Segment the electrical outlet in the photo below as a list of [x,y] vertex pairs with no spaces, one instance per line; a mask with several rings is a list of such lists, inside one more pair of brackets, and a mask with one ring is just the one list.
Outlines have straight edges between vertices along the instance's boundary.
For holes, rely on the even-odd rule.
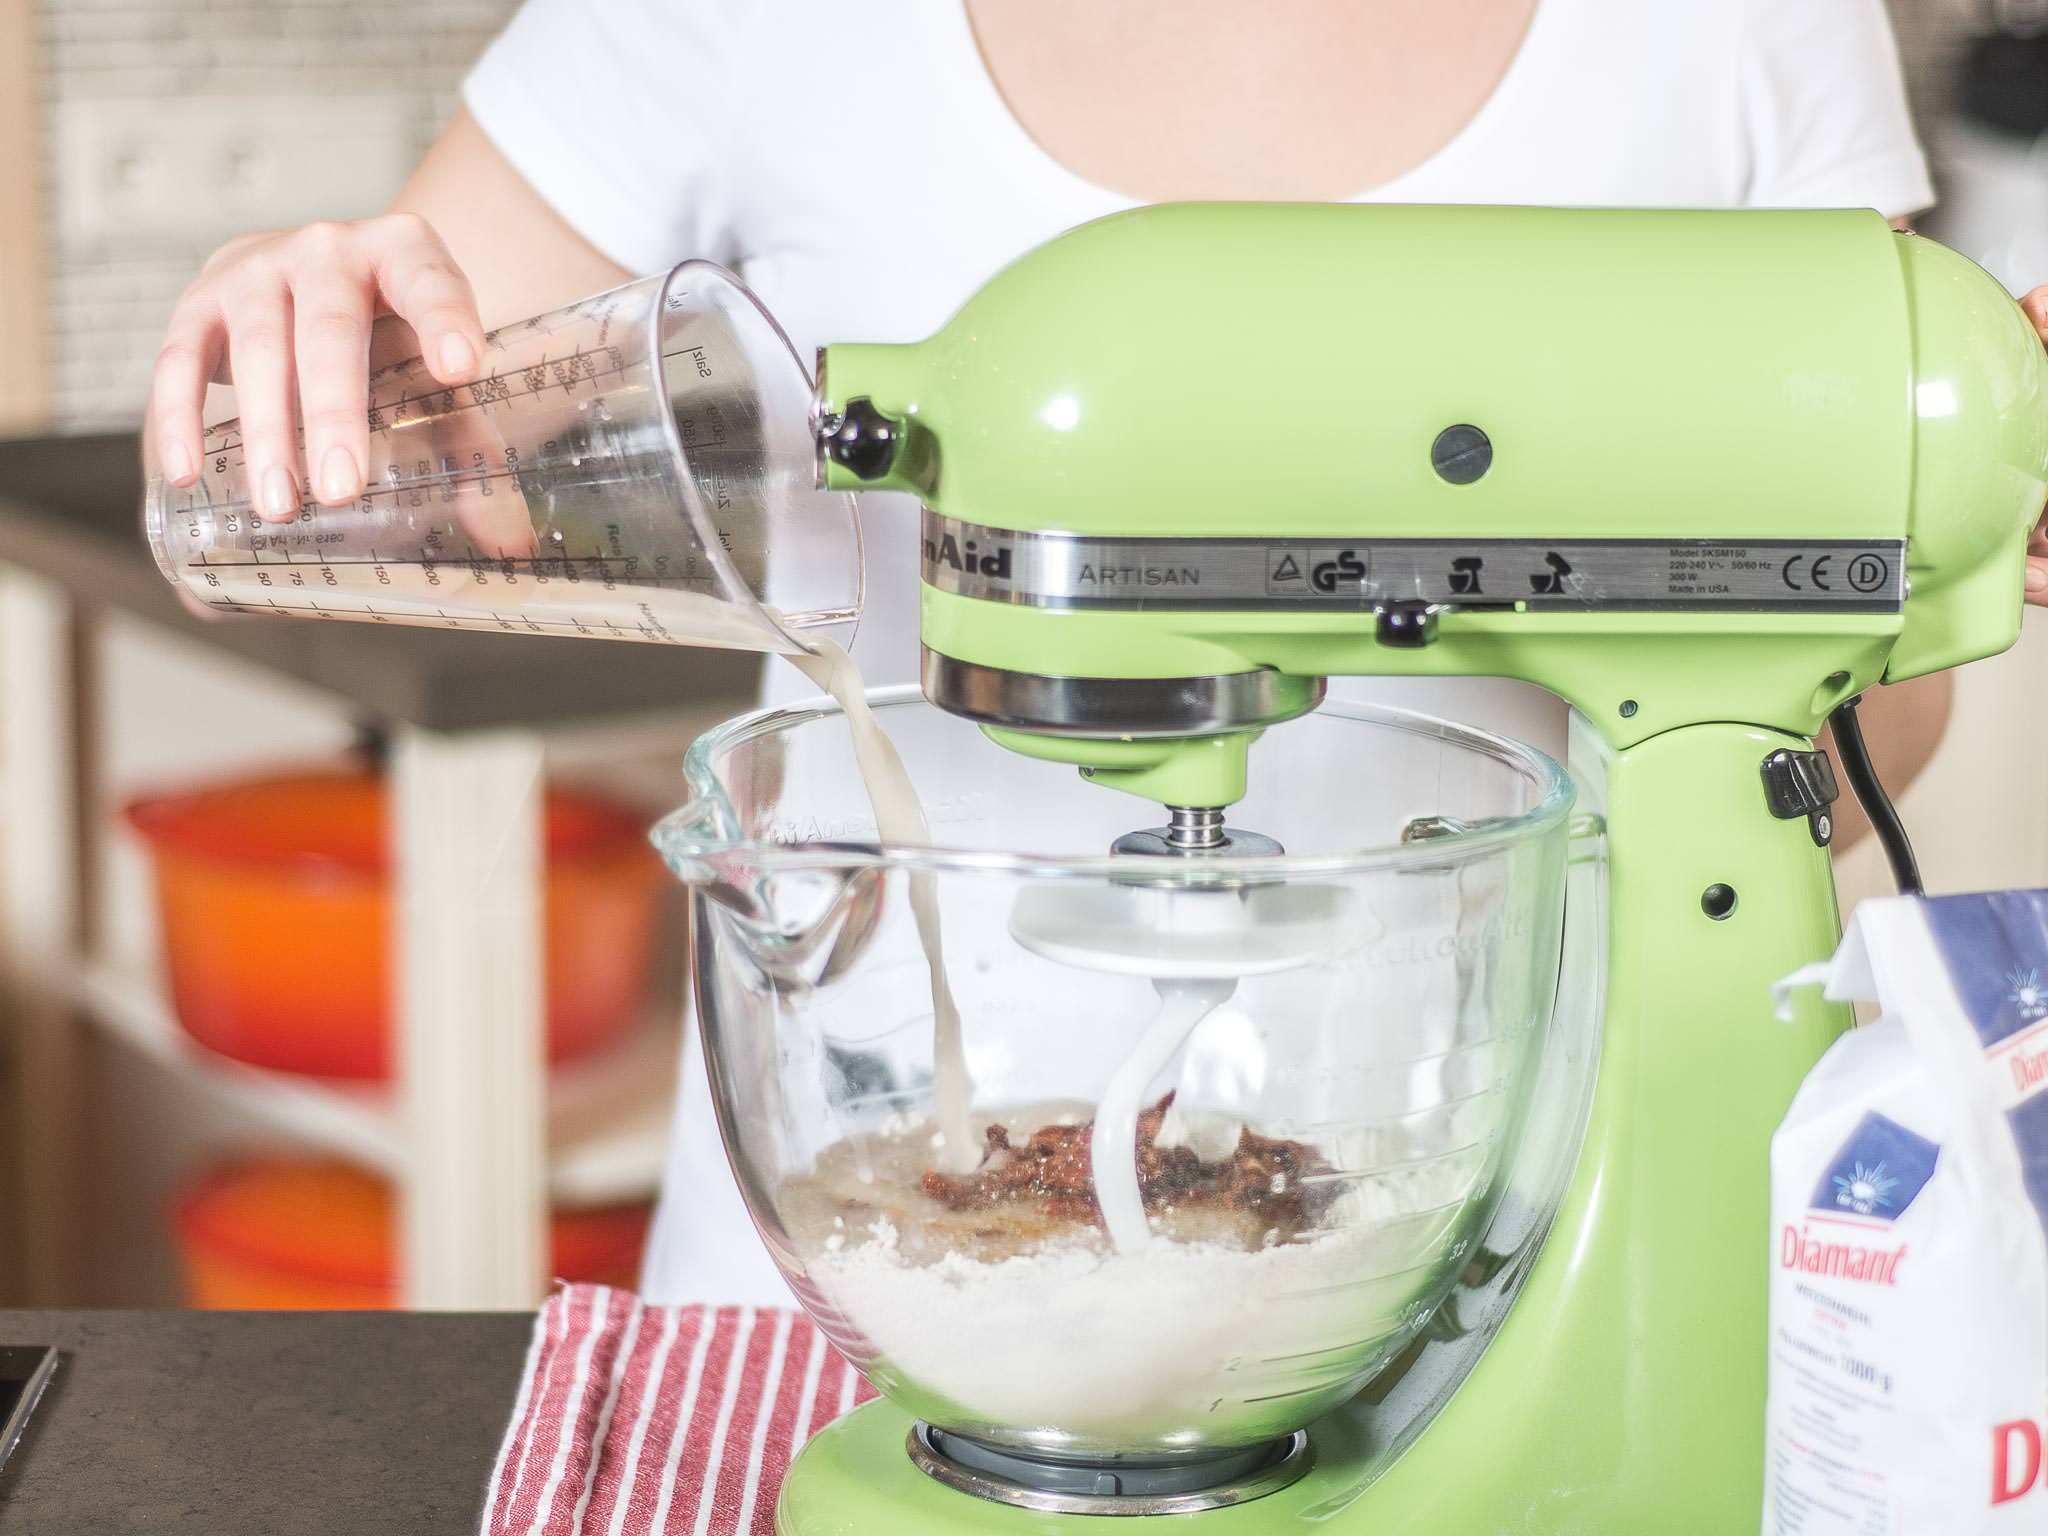
[[137,243],[219,239],[246,230],[367,216],[383,209],[411,169],[412,105],[404,97],[376,96],[289,98],[188,98],[167,109],[156,103],[92,100],[59,102],[55,112],[56,208],[59,237],[67,251]]

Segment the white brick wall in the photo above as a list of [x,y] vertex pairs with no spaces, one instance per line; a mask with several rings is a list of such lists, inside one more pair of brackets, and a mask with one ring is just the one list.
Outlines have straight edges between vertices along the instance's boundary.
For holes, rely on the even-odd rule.
[[[194,97],[226,102],[311,96],[371,98],[402,115],[410,159],[423,152],[453,108],[460,75],[514,8],[517,0],[42,0],[47,105],[53,118],[61,105],[93,102],[144,103],[170,115]],[[133,423],[146,392],[149,369],[169,306],[208,253],[238,227],[199,220],[180,236],[81,241],[63,234],[65,189],[50,152],[44,168],[52,257],[50,264],[56,424],[66,430]],[[289,124],[252,124],[253,134],[289,133]]]

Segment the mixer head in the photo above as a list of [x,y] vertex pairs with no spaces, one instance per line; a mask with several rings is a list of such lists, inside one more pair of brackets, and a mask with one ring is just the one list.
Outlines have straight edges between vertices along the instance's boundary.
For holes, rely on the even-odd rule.
[[[817,419],[823,480],[833,488],[907,490],[924,502],[922,636],[926,695],[1021,753],[1077,765],[1097,781],[1167,805],[1222,808],[1244,793],[1244,751],[1261,730],[1314,707],[1328,675],[1468,675],[1521,677],[1564,696],[1617,751],[1694,721],[1743,720],[1810,737],[1837,704],[1878,680],[1911,677],[2004,649],[2017,634],[2024,535],[2048,491],[2048,369],[2025,317],[1988,275],[1934,242],[1898,235],[1873,212],[1690,212],[1374,206],[1179,205],[1119,213],[1042,245],[997,276],[933,339],[909,346],[829,346],[821,356]],[[1543,291],[1507,336],[1479,293]]]

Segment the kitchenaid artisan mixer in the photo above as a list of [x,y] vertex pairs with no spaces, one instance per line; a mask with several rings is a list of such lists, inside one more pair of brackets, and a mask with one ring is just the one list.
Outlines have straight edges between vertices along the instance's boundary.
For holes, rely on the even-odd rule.
[[[1597,1077],[1576,1158],[1547,1234],[1486,1232],[1426,1343],[1399,1374],[1309,1428],[1314,1465],[1298,1482],[1194,1517],[1220,1530],[1730,1532],[1755,1525],[1761,1480],[1767,1139],[1799,1080],[1848,1018],[1815,1005],[1788,1026],[1771,1019],[1769,982],[1833,948],[1838,929],[1827,857],[1833,780],[1808,753],[1828,714],[1862,690],[2001,651],[2018,633],[2024,537],[2048,490],[2048,362],[2011,300],[1975,266],[1868,213],[1577,212],[1434,208],[1178,206],[1135,211],[1070,232],[999,274],[927,343],[827,348],[818,383],[821,473],[833,488],[910,490],[924,502],[924,693],[1011,749],[1172,808],[1169,828],[1139,837],[1158,860],[1230,850],[1222,812],[1247,794],[1246,751],[1261,732],[1312,708],[1331,674],[1482,674],[1534,681],[1572,704],[1574,775],[1606,825],[1608,930]],[[1111,1511],[1126,1486],[1116,1457],[1100,1459],[1095,1501],[1022,1455],[953,1456],[883,1401],[824,1430],[793,1466],[778,1514],[782,1531],[1051,1531],[1062,1508]],[[859,1349],[861,1317],[819,1312]],[[1363,756],[1350,769],[1368,797],[1376,764]],[[758,1221],[776,1198],[749,1186]]]
[[[2025,533],[2048,491],[2048,363],[2011,300],[1974,266],[1867,213],[1711,213],[1210,205],[1143,209],[1081,228],[1020,259],[924,344],[827,348],[813,408],[820,474],[834,491],[905,490],[924,503],[924,690],[877,697],[932,828],[931,848],[879,841],[843,712],[807,707],[732,722],[691,749],[691,800],[657,835],[693,892],[697,1008],[722,1135],[755,1223],[805,1306],[887,1397],[822,1430],[792,1465],[776,1515],[783,1533],[1051,1532],[1090,1514],[1185,1513],[1210,1531],[1719,1532],[1754,1527],[1761,1489],[1768,1133],[1846,1015],[1811,1002],[1790,1026],[1771,1019],[1769,983],[1835,946],[1829,776],[1810,739],[1859,690],[1998,652],[2017,635]],[[785,403],[802,371],[736,283],[694,265],[563,313],[569,347],[500,332],[506,365],[463,393],[404,388],[374,427],[387,476],[361,503],[258,528],[224,435],[214,482],[151,501],[150,532],[167,575],[210,608],[666,640],[804,648],[758,604],[822,630],[858,608],[845,503],[790,492]],[[1331,675],[1523,678],[1572,705],[1572,774],[1517,743],[1395,711],[1317,704]],[[940,910],[980,1149],[948,1145],[935,1028],[937,947],[910,912]],[[1568,826],[1577,829],[1565,949],[1604,955],[1558,974]]]

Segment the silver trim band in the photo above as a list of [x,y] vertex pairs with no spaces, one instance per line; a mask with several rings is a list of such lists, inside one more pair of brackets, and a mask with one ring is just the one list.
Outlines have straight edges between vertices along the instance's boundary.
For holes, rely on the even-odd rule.
[[1904,541],[1900,540],[1390,539],[1125,538],[1007,530],[941,516],[927,508],[922,516],[923,580],[938,591],[983,600],[1050,608],[1128,610],[1157,608],[1367,612],[1391,600],[1414,599],[1461,608],[1520,607],[1540,611],[1661,610],[1891,613],[1900,610],[1906,593]]
[[1096,738],[1186,737],[1262,728],[1307,713],[1323,700],[1326,680],[1267,669],[1240,673],[1176,678],[1104,678],[1055,676],[1013,671],[960,660],[926,648],[922,651],[921,678],[925,697],[948,712],[984,724],[1056,735]]
[[1103,1516],[1139,1516],[1193,1513],[1248,1502],[1284,1488],[1299,1480],[1314,1464],[1312,1445],[1305,1430],[1292,1431],[1267,1465],[1210,1487],[1185,1492],[1152,1494],[1088,1494],[1040,1488],[955,1461],[938,1447],[927,1424],[916,1421],[905,1443],[910,1460],[919,1470],[945,1486],[987,1500],[1045,1513]]

